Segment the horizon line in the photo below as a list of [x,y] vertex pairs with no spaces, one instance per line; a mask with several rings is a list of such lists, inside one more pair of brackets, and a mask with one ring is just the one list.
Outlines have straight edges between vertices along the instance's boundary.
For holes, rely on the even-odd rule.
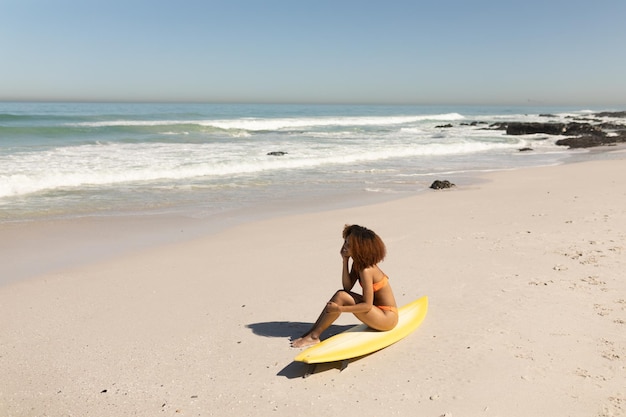
[[467,102],[463,101],[453,102],[399,101],[395,102],[387,101],[316,101],[252,100],[175,100],[163,99],[159,100],[145,99],[81,99],[75,98],[37,99],[15,98],[0,98],[0,103],[50,103],[99,104],[210,104],[253,105],[331,105],[367,106],[484,106],[550,107],[622,107],[626,107],[626,103],[622,104],[608,103],[601,104],[563,103],[555,102],[549,103],[544,101],[528,99],[522,102],[515,101],[507,102]]

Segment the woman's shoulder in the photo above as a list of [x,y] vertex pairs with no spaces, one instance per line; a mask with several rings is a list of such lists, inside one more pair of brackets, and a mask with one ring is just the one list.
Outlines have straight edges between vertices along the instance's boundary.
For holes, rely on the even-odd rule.
[[360,271],[360,274],[364,275],[368,275],[374,277],[380,275],[378,274],[385,275],[382,271],[377,265],[373,265],[365,268]]

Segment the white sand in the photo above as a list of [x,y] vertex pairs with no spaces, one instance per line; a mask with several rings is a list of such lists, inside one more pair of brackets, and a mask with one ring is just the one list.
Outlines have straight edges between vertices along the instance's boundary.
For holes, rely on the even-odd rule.
[[[389,203],[248,223],[196,240],[123,255],[0,287],[0,416],[325,416],[617,416],[626,414],[626,160],[618,159],[491,174],[489,182],[421,195]],[[291,362],[297,351],[289,347],[289,338],[304,332],[340,283],[341,230],[345,223],[361,224],[376,230],[388,244],[388,258],[381,266],[389,276],[400,305],[427,294],[431,305],[424,324],[406,339],[386,349],[353,362],[342,372],[332,366],[322,367],[308,379],[301,378],[306,366]],[[334,330],[356,322],[351,315],[343,315]]]

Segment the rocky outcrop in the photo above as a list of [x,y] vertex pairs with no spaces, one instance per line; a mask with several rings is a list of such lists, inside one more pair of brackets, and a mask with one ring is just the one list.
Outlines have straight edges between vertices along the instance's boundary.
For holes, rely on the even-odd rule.
[[598,136],[589,135],[581,136],[563,139],[557,140],[554,144],[561,146],[567,146],[571,149],[578,148],[586,148],[604,145],[609,144],[614,142],[610,141],[606,141],[606,138]]
[[507,135],[519,135],[538,134],[559,135],[563,134],[566,128],[566,125],[562,123],[541,123],[537,122],[533,123],[515,122],[506,123],[506,131]]
[[600,117],[605,117],[622,118],[626,118],[626,111],[620,111],[618,112],[604,112],[596,113],[595,116]]
[[[565,136],[571,136],[565,139],[560,139],[555,142],[560,146],[567,146],[571,148],[584,148],[622,143],[626,143],[626,125],[610,122],[603,122],[599,121],[592,123],[579,120],[591,120],[581,118],[576,121],[567,123],[555,122],[501,122],[490,125],[488,129],[497,130],[506,130],[506,135],[522,135],[539,134]],[[593,116],[599,117],[626,118],[626,111],[622,112],[610,112],[598,113]],[[552,115],[541,115],[547,117]]]
[[590,123],[583,123],[573,122],[566,125],[563,134],[567,136],[582,135],[588,135],[605,136],[606,134],[599,126],[588,124]]
[[479,124],[487,124],[487,122],[481,121],[473,121],[469,123],[465,122],[460,124],[462,125],[460,126],[477,126]]
[[[538,134],[564,136],[569,137],[555,141],[557,145],[573,148],[584,148],[607,145],[614,145],[618,143],[626,143],[626,125],[620,121],[607,121],[606,117],[615,119],[626,118],[626,111],[618,111],[614,112],[601,112],[584,116],[566,116],[567,122],[497,122],[481,129],[490,130],[505,130],[507,135],[525,135]],[[547,113],[538,115],[545,118],[555,118],[559,116]],[[476,126],[479,122],[461,123],[461,125]],[[451,127],[451,125],[442,125],[437,128]],[[519,151],[527,151],[531,148],[524,148]]]
[[587,148],[599,146],[604,146],[615,145],[618,143],[626,143],[626,133],[622,133],[616,136],[598,135],[585,135],[569,138],[557,140],[555,143],[560,146],[567,146],[571,149],[578,148]]
[[572,123],[554,123],[548,122],[544,123],[538,122],[510,122],[502,124],[506,131],[507,135],[520,135],[537,134],[560,135],[572,136],[575,135],[604,135],[603,129],[599,126],[588,123],[570,122]]

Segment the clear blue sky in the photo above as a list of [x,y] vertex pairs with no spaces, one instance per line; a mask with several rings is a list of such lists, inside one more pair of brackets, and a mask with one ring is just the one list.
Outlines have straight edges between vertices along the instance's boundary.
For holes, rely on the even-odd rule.
[[435,0],[425,1],[259,0],[151,1],[129,0],[0,0],[0,100],[59,100],[362,103],[489,104],[626,105],[626,0],[568,1],[544,0]]

